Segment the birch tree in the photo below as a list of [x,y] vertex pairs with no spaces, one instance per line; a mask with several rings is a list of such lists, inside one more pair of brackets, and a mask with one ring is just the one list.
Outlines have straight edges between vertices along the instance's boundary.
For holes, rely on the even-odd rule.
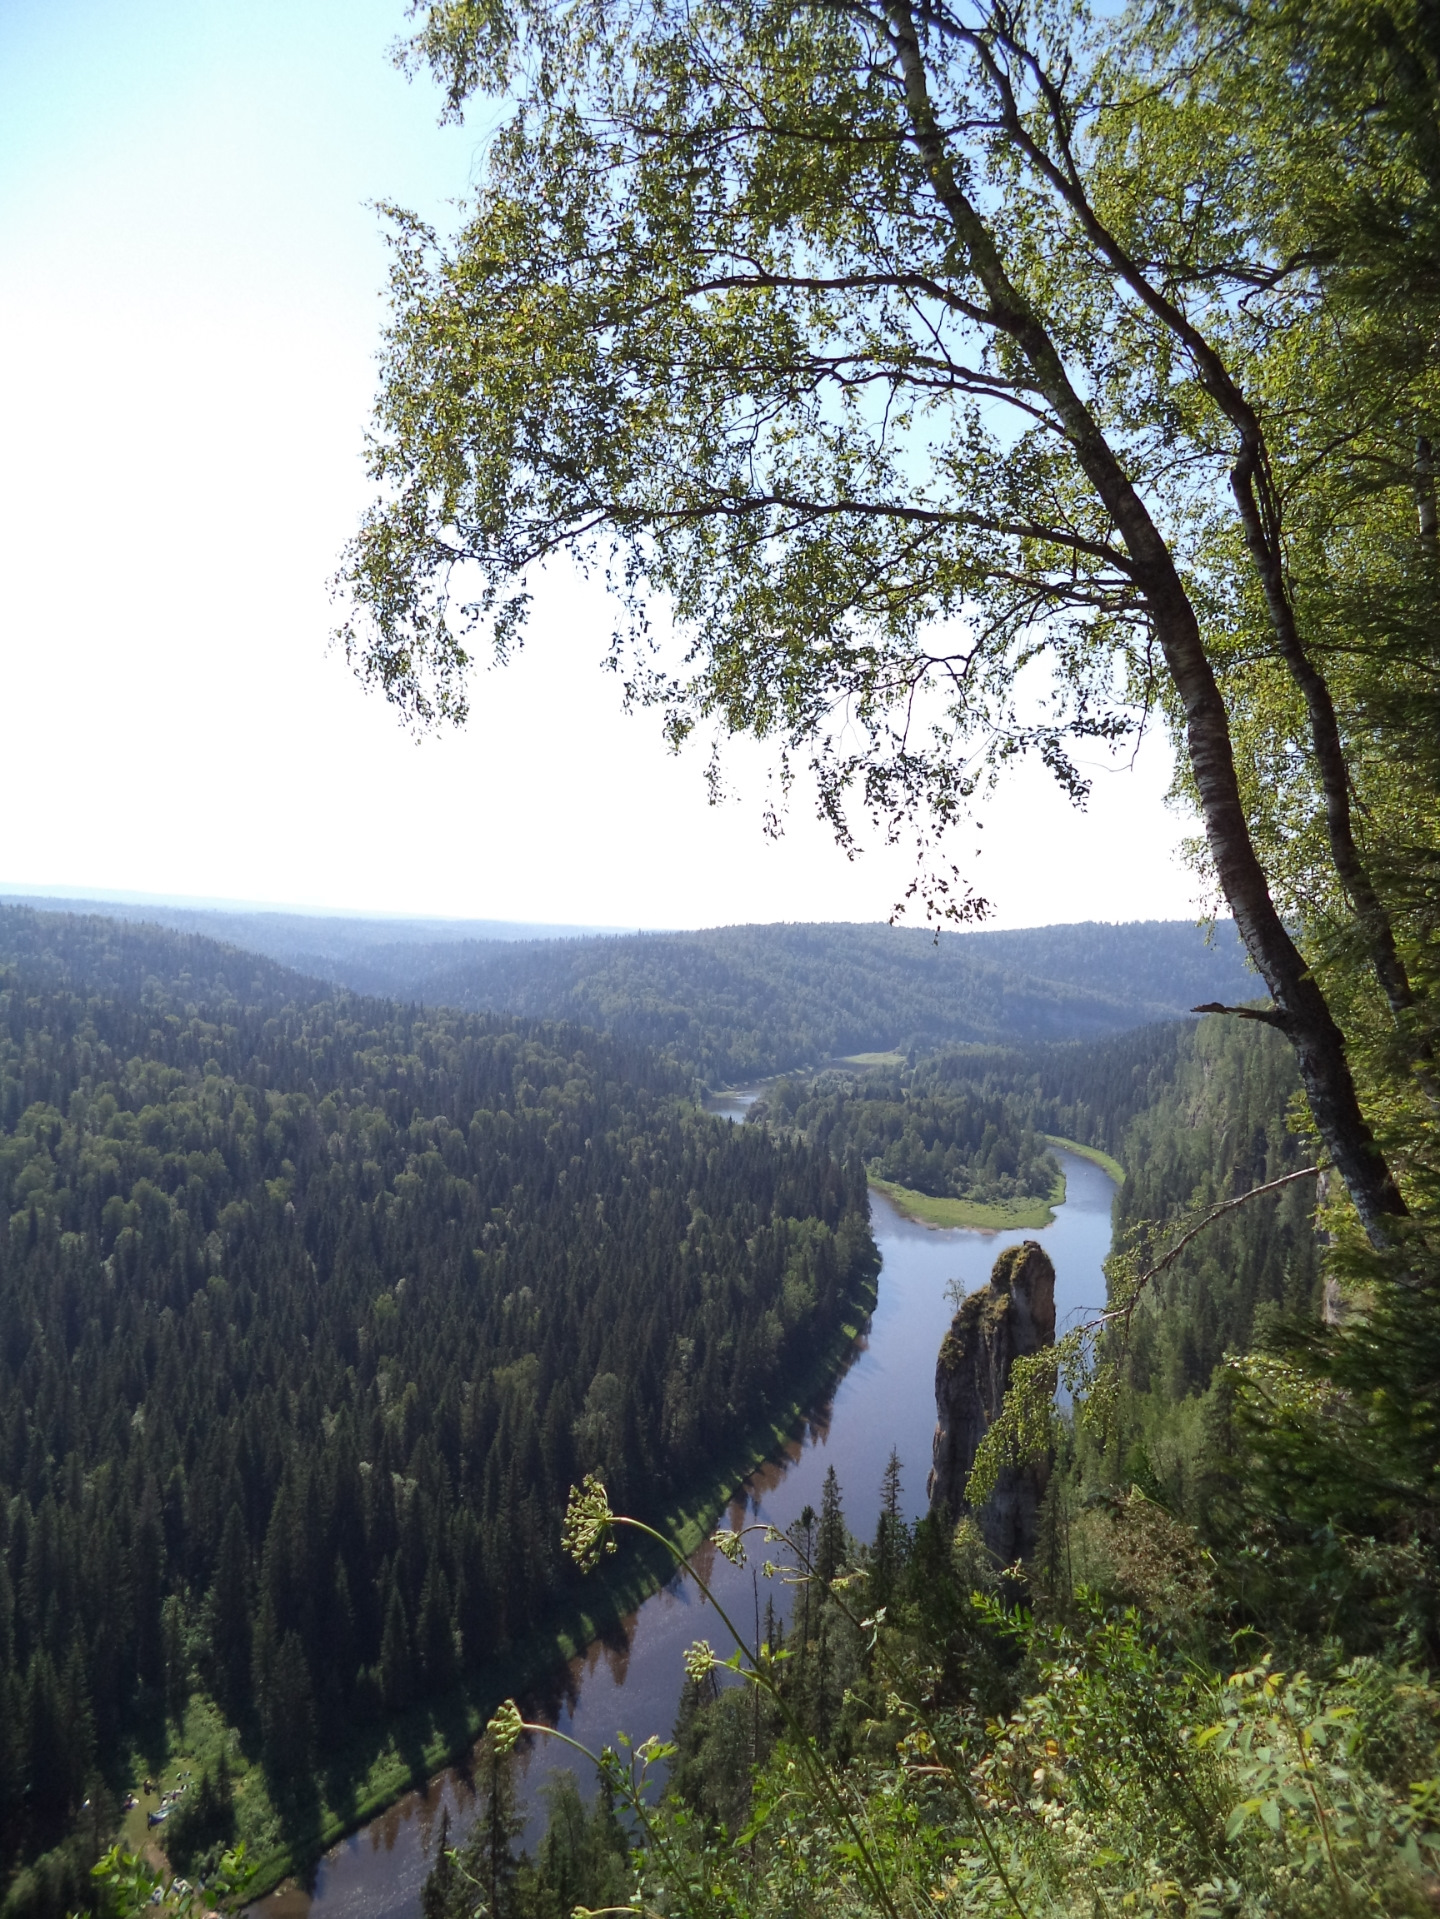
[[[1277,708],[1304,829],[1407,1071],[1428,1072],[1430,1003],[1356,812],[1350,722],[1292,573],[1287,514],[1298,474],[1319,471],[1327,422],[1285,401],[1275,367],[1330,328],[1335,259],[1305,226],[1294,183],[1336,155],[1334,121],[1294,108],[1297,27],[1283,6],[1208,14],[1159,4],[1096,17],[1062,0],[786,0],[436,0],[406,54],[439,78],[452,116],[479,96],[500,114],[477,192],[451,238],[394,209],[393,307],[371,460],[380,495],[344,559],[345,645],[358,672],[420,726],[463,720],[472,653],[521,644],[533,569],[561,553],[605,580],[619,606],[613,656],[632,698],[656,705],[674,742],[705,724],[766,739],[814,771],[823,812],[844,840],[855,803],[887,823],[954,824],[995,766],[1034,752],[1080,797],[1077,741],[1124,739],[1148,712],[1166,716],[1203,829],[1204,857],[1270,996],[1257,1011],[1293,1044],[1315,1125],[1372,1244],[1388,1244],[1408,1204],[1362,1106],[1340,1022],[1285,897],[1285,846],[1256,757]],[[1242,137],[1247,97],[1279,144]],[[679,666],[654,644],[661,617],[682,637]],[[1047,676],[1038,709],[1020,694]]]

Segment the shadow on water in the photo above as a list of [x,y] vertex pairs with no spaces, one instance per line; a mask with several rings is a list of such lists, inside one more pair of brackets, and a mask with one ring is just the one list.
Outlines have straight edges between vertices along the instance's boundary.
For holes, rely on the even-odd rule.
[[[893,1446],[903,1462],[904,1508],[912,1520],[923,1512],[934,1422],[933,1380],[938,1347],[952,1317],[946,1284],[957,1278],[968,1291],[986,1282],[997,1253],[1030,1237],[1042,1241],[1056,1265],[1057,1328],[1062,1331],[1103,1307],[1113,1184],[1100,1167],[1062,1151],[1068,1191],[1051,1227],[1003,1232],[934,1228],[903,1218],[882,1196],[872,1194],[872,1223],[882,1258],[879,1293],[867,1334],[856,1340],[835,1388],[813,1409],[801,1433],[739,1486],[728,1510],[732,1527],[758,1520],[786,1529],[808,1503],[818,1510],[826,1469],[833,1464],[843,1492],[847,1523],[856,1537],[870,1538],[878,1516],[880,1478]],[[690,1641],[706,1636],[723,1659],[734,1646],[700,1592],[677,1577],[521,1698],[522,1711],[597,1750],[623,1729],[635,1740],[670,1735],[683,1677],[681,1654]],[[306,1890],[291,1883],[250,1910],[259,1919],[419,1919],[420,1891],[446,1809],[453,1840],[462,1837],[475,1811],[474,1783],[464,1766],[448,1769],[323,1855]],[[790,1591],[755,1579],[753,1567],[736,1568],[710,1547],[696,1561],[731,1618],[747,1633],[769,1596],[783,1618]],[[573,1770],[587,1795],[592,1781],[585,1761],[555,1742],[533,1741],[520,1751],[519,1794],[529,1816],[525,1843],[533,1849],[544,1827],[541,1787],[558,1767]]]

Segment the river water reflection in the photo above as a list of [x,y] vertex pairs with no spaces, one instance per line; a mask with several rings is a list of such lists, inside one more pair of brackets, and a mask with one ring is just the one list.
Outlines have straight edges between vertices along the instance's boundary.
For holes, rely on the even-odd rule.
[[[760,1469],[738,1490],[728,1520],[734,1526],[756,1518],[788,1528],[808,1503],[818,1510],[827,1467],[837,1470],[849,1529],[861,1539],[872,1536],[878,1515],[880,1479],[893,1446],[902,1461],[905,1510],[912,1519],[923,1513],[935,1414],[933,1379],[938,1348],[951,1316],[946,1283],[957,1277],[969,1291],[985,1282],[998,1251],[1030,1237],[1042,1241],[1057,1267],[1057,1327],[1062,1331],[1104,1305],[1102,1264],[1110,1245],[1113,1184],[1101,1169],[1075,1155],[1060,1153],[1068,1188],[1051,1227],[1027,1231],[937,1230],[906,1220],[878,1193],[871,1196],[873,1229],[883,1259],[877,1304],[868,1333],[857,1342],[844,1375],[782,1458]],[[521,1701],[527,1717],[545,1720],[595,1750],[625,1730],[637,1744],[651,1734],[669,1737],[683,1680],[682,1652],[695,1638],[708,1638],[723,1658],[734,1645],[697,1590],[675,1581],[558,1674],[551,1697]],[[309,1892],[290,1884],[250,1909],[259,1919],[416,1919],[444,1808],[450,1813],[452,1843],[468,1826],[474,1798],[462,1770],[450,1769],[333,1848],[319,1861]],[[745,1633],[772,1595],[779,1613],[789,1589],[755,1580],[753,1568],[736,1568],[711,1549],[702,1570],[728,1613]],[[588,1767],[555,1741],[541,1741],[520,1756],[531,1846],[543,1828],[542,1784],[556,1766],[577,1766],[588,1796]]]

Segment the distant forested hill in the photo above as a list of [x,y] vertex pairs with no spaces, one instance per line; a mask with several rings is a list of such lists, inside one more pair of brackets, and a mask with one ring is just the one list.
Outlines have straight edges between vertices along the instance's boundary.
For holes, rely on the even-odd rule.
[[402,1708],[523,1635],[568,1580],[558,1530],[569,1485],[597,1468],[635,1509],[650,1512],[767,1418],[839,1327],[875,1269],[863,1174],[816,1149],[696,1113],[686,1071],[629,1042],[570,1027],[410,1009],[328,993],[264,960],[156,929],[0,908],[0,1872],[63,1833],[99,1767],[201,1683],[282,1785],[361,1723]]
[[81,999],[94,995],[114,995],[147,1005],[172,995],[218,1008],[229,1006],[268,1010],[329,995],[330,987],[251,951],[192,933],[178,933],[109,916],[41,912],[27,907],[0,905],[0,962],[16,970],[16,977],[48,991],[71,991]]
[[97,900],[67,896],[6,895],[0,890],[0,905],[27,907],[38,912],[101,917],[155,925],[255,951],[301,973],[335,983],[352,984],[346,969],[378,948],[392,955],[393,985],[408,995],[404,955],[418,949],[440,948],[461,943],[572,937],[604,932],[605,928],[492,920],[369,918],[342,914]]
[[178,917],[359,992],[469,1010],[572,1020],[673,1054],[713,1084],[738,1083],[852,1053],[972,1043],[1084,1039],[1178,1016],[1201,1001],[1255,998],[1261,990],[1228,921],[1217,928],[1212,944],[1185,922],[1091,923],[1008,932],[947,933],[850,923],[738,926],[686,933],[542,939],[435,939],[426,923],[365,922],[260,914],[196,915]]
[[1087,925],[1005,934],[959,934],[846,923],[731,927],[702,932],[374,952],[352,969],[352,984],[374,990],[412,991],[428,1003],[571,1019],[673,1051],[713,1083],[734,1083],[856,1052],[947,1045],[958,1041],[1074,1039],[1109,1033],[1183,1013],[1201,1000],[1258,995],[1231,925],[1221,925],[1211,946],[1187,923],[1150,922],[1123,926]]

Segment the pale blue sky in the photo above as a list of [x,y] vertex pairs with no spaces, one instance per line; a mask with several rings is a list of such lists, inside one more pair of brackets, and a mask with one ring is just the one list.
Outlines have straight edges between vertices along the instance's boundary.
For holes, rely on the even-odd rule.
[[[730,758],[739,804],[706,806],[701,751],[672,761],[648,717],[627,718],[597,660],[610,619],[603,599],[564,576],[540,582],[533,642],[518,666],[480,681],[467,734],[415,747],[324,648],[333,615],[324,584],[369,492],[360,461],[383,307],[384,249],[371,200],[391,198],[443,223],[474,168],[485,125],[439,129],[430,85],[407,83],[386,58],[406,20],[395,0],[0,0],[0,640],[7,794],[24,824],[0,852],[0,880],[439,914],[669,926],[747,919],[884,917],[905,886],[907,859],[883,848],[847,864],[802,809],[779,847],[760,834],[762,754],[738,748]],[[991,810],[975,875],[1007,924],[1187,913],[1193,888],[1171,856],[1182,826],[1163,812],[1164,753],[1153,752],[1135,773],[1098,771],[1090,816],[1074,817],[1038,773],[1022,772]]]

